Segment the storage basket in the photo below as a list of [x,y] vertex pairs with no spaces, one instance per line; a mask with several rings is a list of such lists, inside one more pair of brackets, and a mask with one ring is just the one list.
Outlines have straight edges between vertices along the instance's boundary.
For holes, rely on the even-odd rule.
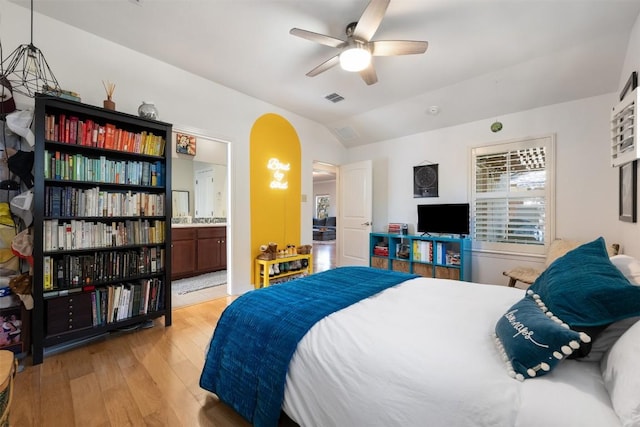
[[10,426],[9,419],[10,408],[13,396],[14,388],[14,381],[17,370],[18,363],[13,352],[6,350],[0,350],[0,381],[3,381],[0,385],[0,427],[6,427]]

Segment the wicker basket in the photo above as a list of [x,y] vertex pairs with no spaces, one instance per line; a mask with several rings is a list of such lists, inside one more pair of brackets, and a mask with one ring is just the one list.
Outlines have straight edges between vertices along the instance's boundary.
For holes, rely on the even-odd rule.
[[13,396],[14,382],[15,375],[17,371],[17,360],[13,352],[6,350],[0,350],[0,374],[2,377],[0,387],[0,427],[6,427],[10,426],[9,419],[10,408]]

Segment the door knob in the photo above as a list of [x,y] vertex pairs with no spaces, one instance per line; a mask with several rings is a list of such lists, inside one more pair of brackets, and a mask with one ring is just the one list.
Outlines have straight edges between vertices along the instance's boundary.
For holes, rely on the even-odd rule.
[[372,223],[368,221],[362,224],[360,225],[365,226],[370,226]]

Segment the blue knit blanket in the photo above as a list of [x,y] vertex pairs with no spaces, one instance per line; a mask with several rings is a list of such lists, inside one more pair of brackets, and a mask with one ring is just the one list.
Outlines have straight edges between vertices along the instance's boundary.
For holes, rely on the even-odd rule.
[[363,267],[341,267],[312,275],[293,281],[249,292],[235,300],[223,313],[215,329],[200,379],[200,386],[216,394],[224,402],[257,427],[277,425],[284,396],[285,382],[288,366],[300,340],[315,323],[328,315],[416,276],[410,274]]

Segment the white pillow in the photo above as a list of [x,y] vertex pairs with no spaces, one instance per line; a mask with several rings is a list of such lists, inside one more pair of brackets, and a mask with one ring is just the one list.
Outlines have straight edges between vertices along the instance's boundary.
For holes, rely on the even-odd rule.
[[640,285],[640,261],[628,255],[621,254],[610,257],[611,262],[616,266],[631,283],[636,285]]
[[600,366],[605,387],[609,393],[613,407],[623,426],[640,426],[640,373],[638,355],[640,355],[640,322],[637,322],[620,337],[602,360]]
[[589,353],[584,357],[578,359],[576,360],[585,361],[596,362],[600,361],[617,340],[634,324],[640,320],[640,317],[631,317],[615,322],[608,326],[596,336],[592,343]]

